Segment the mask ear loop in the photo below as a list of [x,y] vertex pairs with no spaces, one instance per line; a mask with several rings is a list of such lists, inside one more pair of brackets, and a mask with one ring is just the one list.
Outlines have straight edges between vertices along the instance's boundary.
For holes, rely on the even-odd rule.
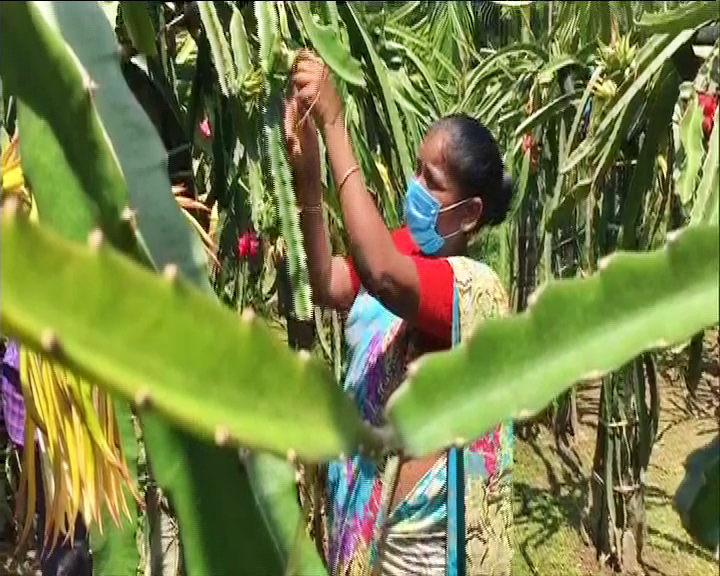
[[443,239],[447,239],[453,237],[457,235],[462,231],[461,228],[458,228],[457,230],[447,235],[443,235],[442,237]]
[[450,210],[471,200],[473,198],[466,198],[462,200],[448,206],[441,208],[438,212],[438,213],[442,213]]
[[[448,211],[458,206],[459,206],[472,199],[473,198],[466,198],[462,200],[450,205],[451,206],[444,207],[438,211],[438,214]],[[441,236],[443,239],[447,239],[453,237],[457,235],[462,231],[462,227],[458,227],[458,229],[450,234]]]

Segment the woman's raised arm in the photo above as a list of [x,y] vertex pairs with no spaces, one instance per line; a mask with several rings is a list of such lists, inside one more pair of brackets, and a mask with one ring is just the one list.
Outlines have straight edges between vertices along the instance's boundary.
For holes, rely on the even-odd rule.
[[354,298],[354,291],[348,266],[343,258],[331,256],[322,210],[322,188],[320,176],[320,162],[317,135],[312,117],[308,115],[298,127],[297,101],[294,97],[285,101],[284,114],[284,129],[289,158],[294,177],[296,201],[300,214],[300,221],[314,301],[321,306],[343,310],[350,307]]
[[323,131],[333,176],[337,186],[345,225],[349,237],[353,262],[363,286],[387,308],[404,319],[413,321],[417,313],[419,301],[419,279],[413,259],[399,252],[372,198],[365,188],[351,144],[345,128],[340,99],[324,64],[314,55],[301,55],[296,64],[293,79],[297,100],[304,111],[311,108]]

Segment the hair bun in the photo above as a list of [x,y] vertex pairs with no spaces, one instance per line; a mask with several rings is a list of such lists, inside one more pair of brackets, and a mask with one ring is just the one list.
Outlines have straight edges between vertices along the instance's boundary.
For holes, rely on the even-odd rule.
[[507,170],[503,169],[502,182],[502,190],[503,194],[511,195],[513,188],[513,182],[512,178],[510,174]]
[[510,208],[511,200],[513,196],[513,181],[511,175],[503,168],[500,193],[498,197],[498,202],[494,205],[494,209],[492,211],[487,217],[487,223],[492,226],[500,225],[504,222],[508,214]]

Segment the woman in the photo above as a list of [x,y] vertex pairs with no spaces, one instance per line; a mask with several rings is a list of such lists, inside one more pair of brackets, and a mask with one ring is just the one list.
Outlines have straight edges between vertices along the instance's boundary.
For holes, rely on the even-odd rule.
[[[481,226],[502,223],[508,209],[511,193],[497,145],[487,129],[467,115],[443,117],[428,130],[418,152],[416,172],[409,182],[405,198],[406,226],[390,233],[366,190],[344,125],[341,101],[326,67],[316,56],[303,51],[295,62],[284,123],[314,298],[318,304],[347,312],[346,335],[351,357],[344,388],[355,400],[364,418],[375,425],[381,422],[388,397],[403,379],[407,364],[423,353],[451,348],[469,335],[478,320],[507,312],[507,299],[499,279],[487,266],[464,257],[469,237]],[[397,477],[359,455],[328,465],[325,492],[324,551],[330,574],[338,576],[367,574],[433,576],[485,575],[498,576],[510,574],[512,428],[510,422],[501,424],[460,451],[454,449],[422,459],[401,460]],[[323,134],[349,240],[352,257],[330,256],[323,219],[320,168],[316,123]]]

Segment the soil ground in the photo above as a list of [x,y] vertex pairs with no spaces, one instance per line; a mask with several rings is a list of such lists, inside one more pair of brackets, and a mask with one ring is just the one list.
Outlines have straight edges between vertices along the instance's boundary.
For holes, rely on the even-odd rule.
[[[553,434],[543,427],[531,441],[517,439],[515,459],[515,526],[516,550],[512,576],[598,576],[611,573],[598,565],[593,546],[585,543],[580,530],[582,512],[586,505],[591,467],[596,439],[599,382],[581,386],[577,394],[580,429],[567,448],[559,450]],[[689,452],[711,441],[719,433],[720,401],[720,354],[717,329],[706,336],[703,358],[703,371],[694,408],[690,408],[682,367],[686,365],[686,355],[667,353],[659,363],[658,386],[661,399],[660,424],[649,467],[646,506],[648,538],[643,554],[643,568],[647,576],[718,576],[720,565],[710,552],[696,545],[682,527],[679,516],[672,506],[672,498],[685,473],[683,464]]]

